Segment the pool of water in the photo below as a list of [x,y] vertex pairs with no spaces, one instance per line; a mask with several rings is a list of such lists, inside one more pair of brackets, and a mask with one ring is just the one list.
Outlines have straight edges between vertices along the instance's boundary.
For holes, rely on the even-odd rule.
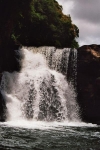
[[100,150],[100,126],[90,124],[80,123],[60,123],[54,122],[50,123],[40,122],[24,122],[26,121],[19,122],[21,121],[17,122],[16,121],[14,122],[10,122],[0,123],[0,150]]

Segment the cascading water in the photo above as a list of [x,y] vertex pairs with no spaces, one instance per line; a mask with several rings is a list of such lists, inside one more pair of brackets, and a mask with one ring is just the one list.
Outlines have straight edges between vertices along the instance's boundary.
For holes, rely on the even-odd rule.
[[[23,47],[20,51],[24,54],[24,58],[22,60],[22,68],[20,72],[8,73],[10,72],[4,72],[1,83],[1,91],[4,98],[6,102],[7,110],[6,114],[7,116],[7,121],[26,119],[31,120],[53,121],[79,121],[80,119],[79,115],[78,114],[78,106],[76,102],[76,96],[73,84],[72,76],[69,72],[69,76],[71,76],[71,82],[68,83],[67,79],[68,77],[67,72],[68,74],[69,66],[69,61],[71,49],[57,49],[53,47],[44,47],[36,48],[32,47],[28,48],[27,47]],[[73,52],[75,56],[74,58],[73,56],[73,64],[70,65],[73,69],[72,65],[76,66],[75,65],[76,57],[76,51],[74,50]],[[71,74],[75,74],[75,70]]]

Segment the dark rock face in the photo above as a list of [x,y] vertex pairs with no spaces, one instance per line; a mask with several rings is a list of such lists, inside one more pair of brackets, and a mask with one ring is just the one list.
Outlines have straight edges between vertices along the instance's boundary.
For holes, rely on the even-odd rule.
[[78,100],[80,107],[82,119],[87,122],[90,122],[100,124],[100,45],[90,45],[88,46],[83,46],[78,49],[78,67],[77,82],[78,88],[77,86],[78,94]]
[[5,121],[6,117],[6,116],[5,113],[6,115],[6,110],[7,110],[6,108],[6,104],[2,94],[0,90],[0,121],[3,121],[1,122]]
[[8,45],[4,44],[3,47],[1,44],[0,47],[0,73],[4,72],[2,71],[7,71],[11,72],[15,71],[19,71],[21,66],[20,65],[20,60],[19,62],[20,56],[16,51],[17,50],[18,52],[19,46],[20,45]]

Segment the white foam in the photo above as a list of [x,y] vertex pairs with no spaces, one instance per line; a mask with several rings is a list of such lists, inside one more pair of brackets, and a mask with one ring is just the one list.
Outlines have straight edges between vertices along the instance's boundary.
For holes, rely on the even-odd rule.
[[1,125],[5,125],[9,127],[17,127],[21,128],[34,129],[47,130],[51,129],[50,130],[56,129],[57,130],[65,129],[63,128],[70,127],[83,127],[81,128],[86,127],[98,127],[98,125],[90,123],[78,122],[65,122],[67,121],[63,122],[55,122],[57,121],[53,122],[49,122],[37,121],[33,120],[35,121],[20,120],[16,120],[18,121],[9,121],[4,123],[0,123]]

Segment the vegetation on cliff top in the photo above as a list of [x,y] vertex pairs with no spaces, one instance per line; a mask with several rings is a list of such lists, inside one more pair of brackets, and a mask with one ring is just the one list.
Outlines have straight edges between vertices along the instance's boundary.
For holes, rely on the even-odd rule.
[[79,35],[79,31],[76,25],[73,24],[70,15],[64,15],[62,12],[62,6],[60,6],[56,0],[27,0],[29,1],[21,0],[22,1],[16,0],[12,0],[8,1],[4,0],[0,0],[0,44],[8,43],[11,41],[24,45],[32,46],[32,45],[36,46],[40,46],[44,45],[60,47],[73,47],[77,48],[78,46],[78,42],[77,44],[76,39]]

